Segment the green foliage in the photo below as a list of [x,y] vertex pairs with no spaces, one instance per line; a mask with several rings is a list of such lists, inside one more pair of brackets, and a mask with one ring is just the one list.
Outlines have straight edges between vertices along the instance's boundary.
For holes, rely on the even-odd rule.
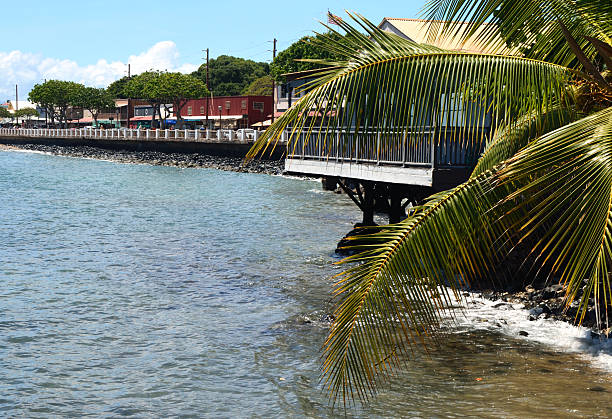
[[177,128],[182,128],[182,121],[181,110],[190,99],[194,99],[206,97],[209,93],[204,82],[193,76],[180,73],[161,73],[158,78],[156,85],[155,93],[162,103],[172,103],[175,107],[175,112],[177,119]]
[[13,115],[8,111],[9,110],[3,107],[0,107],[0,118],[13,118]]
[[125,92],[125,88],[130,79],[126,76],[125,76],[111,83],[106,89],[112,98],[118,98],[125,99],[129,97]]
[[[496,56],[444,51],[434,46],[420,45],[380,30],[366,21],[360,22],[369,29],[367,37],[343,22],[342,27],[347,33],[346,37],[320,35],[318,41],[323,48],[327,45],[335,50],[339,58],[337,67],[330,67],[319,73],[319,77],[307,87],[308,93],[279,118],[258,140],[250,154],[254,155],[277,141],[288,126],[292,127],[292,141],[296,132],[318,129],[311,122],[309,114],[332,115],[322,125],[317,139],[329,149],[333,144],[328,140],[337,126],[346,132],[376,130],[395,133],[384,137],[390,141],[401,142],[403,138],[409,138],[412,143],[418,143],[423,138],[410,134],[427,131],[431,125],[445,126],[444,114],[437,111],[442,102],[448,110],[452,95],[461,91],[463,103],[478,104],[479,113],[474,118],[483,123],[486,115],[482,110],[491,106],[493,112],[501,111],[497,123],[509,123],[515,116],[565,100],[564,87],[569,76],[565,68],[552,64],[515,57],[501,58]],[[485,139],[484,132],[455,132],[456,136],[467,134],[466,142],[473,142],[478,149]],[[381,106],[379,98],[384,94],[386,106]],[[438,119],[432,121],[432,114]]]
[[68,107],[79,101],[79,92],[85,87],[78,83],[69,81],[53,80],[49,80],[43,83],[35,85],[29,94],[29,100],[34,103],[37,103],[46,109],[51,118],[51,123],[57,118],[62,122],[66,123],[66,114]]
[[271,76],[267,75],[254,80],[242,93],[243,95],[262,96],[271,96],[273,92],[273,80]]
[[180,111],[188,100],[206,97],[209,94],[204,83],[194,76],[180,73],[150,72],[146,72],[132,78],[123,89],[125,94],[132,98],[144,99],[150,103],[161,118],[160,107],[163,104],[175,104],[177,117],[180,121]]
[[29,119],[33,117],[38,117],[39,115],[38,111],[34,108],[24,108],[22,109],[16,110],[14,116],[17,118],[24,118]]
[[342,57],[332,49],[321,45],[322,41],[329,42],[340,41],[341,35],[331,32],[325,34],[313,36],[306,36],[297,41],[283,51],[278,54],[270,66],[270,73],[277,82],[284,82],[282,74],[304,71],[320,68],[321,65],[313,62],[295,61],[304,59],[313,60],[321,60],[328,63],[333,63]]
[[[215,96],[232,96],[239,95],[255,80],[269,74],[269,65],[263,62],[259,62],[231,56],[223,55],[209,61],[209,83],[211,92]],[[204,82],[206,81],[206,66],[204,63],[193,75]]]
[[[509,45],[511,53],[526,53],[529,57],[566,66],[579,67],[580,63],[561,29],[560,22],[564,25],[588,59],[593,61],[597,54],[597,48],[587,37],[592,37],[610,44],[612,31],[612,3],[598,0],[581,0],[576,2],[565,0],[465,0],[459,1],[443,0],[431,0],[426,9],[428,18],[447,23],[436,23],[443,26],[444,33],[449,37],[466,38],[473,35],[485,21],[493,24],[479,35],[479,42],[501,52]],[[459,25],[455,22],[467,21],[470,25]],[[501,37],[497,37],[498,27]]]
[[[470,178],[458,187],[433,195],[412,210],[404,222],[375,228],[375,233],[353,237],[351,248],[360,252],[344,260],[353,264],[336,281],[337,306],[331,331],[324,346],[323,365],[324,381],[334,399],[368,398],[410,355],[415,347],[429,344],[442,333],[443,320],[452,316],[463,289],[472,284],[500,285],[504,279],[493,275],[513,251],[525,251],[534,269],[564,284],[568,307],[583,288],[578,321],[585,315],[589,298],[593,298],[598,323],[610,325],[609,313],[612,296],[612,109],[604,98],[595,105],[595,113],[581,117],[569,85],[578,81],[596,91],[591,97],[608,97],[612,88],[605,78],[595,84],[592,71],[577,71],[559,64],[579,66],[566,45],[558,50],[561,40],[557,18],[576,36],[588,60],[595,60],[598,54],[578,37],[585,34],[607,44],[610,40],[610,8],[600,2],[473,0],[434,0],[430,4],[431,17],[447,20],[473,20],[475,28],[496,13],[505,13],[504,37],[513,32],[512,18],[525,36],[511,56],[459,53],[416,44],[383,32],[361,17],[354,18],[365,34],[344,22],[338,24],[348,35],[339,41],[322,36],[321,45],[340,55],[335,68],[323,69],[306,94],[256,141],[249,158],[275,145],[285,129],[292,127],[287,150],[291,155],[298,133],[322,132],[312,139],[328,152],[331,129],[380,132],[382,141],[389,139],[410,147],[419,143],[419,133],[441,123],[439,109],[453,94],[461,97],[462,106],[485,105],[496,116],[490,139],[459,130],[452,139],[468,144],[485,140],[486,148]],[[507,48],[494,33],[485,31],[481,38],[482,44]],[[529,18],[542,24],[543,40],[525,30]],[[460,33],[463,27],[449,22],[446,33],[468,38],[473,32]],[[318,123],[307,118],[312,111],[327,116]],[[552,63],[519,56],[528,48],[532,57],[548,58]]]
[[147,85],[153,89],[153,95],[166,103],[177,103],[186,100],[206,97],[209,94],[204,82],[195,77],[190,75],[179,73],[160,73],[153,85]]
[[98,88],[82,86],[76,89],[75,96],[72,105],[81,108],[86,109],[90,111],[95,121],[97,122],[98,116],[101,112],[113,110],[115,107],[115,103],[110,93],[105,88]]
[[157,93],[157,81],[161,73],[154,71],[148,71],[132,77],[125,85],[122,91],[126,97],[134,99],[141,99],[149,101],[153,103],[160,103],[160,99]]

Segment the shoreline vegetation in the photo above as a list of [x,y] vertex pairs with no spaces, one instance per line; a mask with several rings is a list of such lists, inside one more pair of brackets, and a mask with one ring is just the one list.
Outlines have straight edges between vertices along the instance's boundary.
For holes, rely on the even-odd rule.
[[[242,159],[233,157],[213,156],[200,153],[168,153],[153,151],[140,151],[112,150],[88,146],[66,146],[29,144],[17,145],[0,144],[0,150],[14,150],[40,152],[60,156],[106,160],[120,163],[141,164],[187,168],[208,168],[226,171],[275,175],[282,175],[284,171],[284,161],[251,160],[245,167]],[[553,319],[575,325],[575,317],[579,307],[577,299],[566,311],[564,297],[566,290],[561,284],[541,282],[527,285],[522,290],[496,291],[484,289],[475,289],[469,290],[477,296],[496,302],[500,309],[512,308],[513,304],[523,304],[528,320],[535,321],[541,319]],[[602,337],[608,337],[611,329],[597,328],[594,305],[591,301],[582,325],[590,330],[593,338]],[[329,193],[340,193],[337,189]]]

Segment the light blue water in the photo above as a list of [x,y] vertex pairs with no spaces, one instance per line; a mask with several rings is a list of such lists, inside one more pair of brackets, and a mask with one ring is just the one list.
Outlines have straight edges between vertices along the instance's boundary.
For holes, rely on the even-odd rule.
[[[319,185],[311,181],[209,170],[134,165],[24,153],[0,151],[0,416],[15,417],[81,416],[308,417],[343,415],[342,411],[332,411],[318,384],[320,348],[328,330],[324,318],[330,311],[333,252],[336,242],[360,216],[346,197],[319,192]],[[369,407],[347,412],[353,416],[522,416],[533,411],[538,416],[611,415],[609,375],[594,370],[575,357],[497,335],[464,331],[449,343],[449,348],[429,358],[419,357]],[[485,384],[474,379],[485,375]]]

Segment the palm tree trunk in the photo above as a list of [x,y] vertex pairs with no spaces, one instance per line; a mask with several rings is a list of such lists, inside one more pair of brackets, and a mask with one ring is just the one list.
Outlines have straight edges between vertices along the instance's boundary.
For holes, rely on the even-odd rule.
[[599,72],[594,65],[586,56],[576,41],[572,36],[570,32],[567,27],[563,24],[561,20],[558,20],[558,23],[567,42],[577,58],[583,66],[587,73],[591,75],[596,83],[602,87],[607,89],[610,87]]

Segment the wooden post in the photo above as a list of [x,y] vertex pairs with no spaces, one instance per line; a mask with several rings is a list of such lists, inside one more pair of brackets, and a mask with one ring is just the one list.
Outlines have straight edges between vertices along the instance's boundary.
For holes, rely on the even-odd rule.
[[402,189],[400,185],[394,184],[390,184],[388,189],[389,191],[390,208],[389,211],[389,224],[399,223],[405,215],[404,207],[403,209],[402,204]]
[[362,185],[364,190],[363,203],[363,207],[362,209],[363,213],[362,226],[370,226],[375,225],[374,220],[374,183],[370,181],[362,181]]

